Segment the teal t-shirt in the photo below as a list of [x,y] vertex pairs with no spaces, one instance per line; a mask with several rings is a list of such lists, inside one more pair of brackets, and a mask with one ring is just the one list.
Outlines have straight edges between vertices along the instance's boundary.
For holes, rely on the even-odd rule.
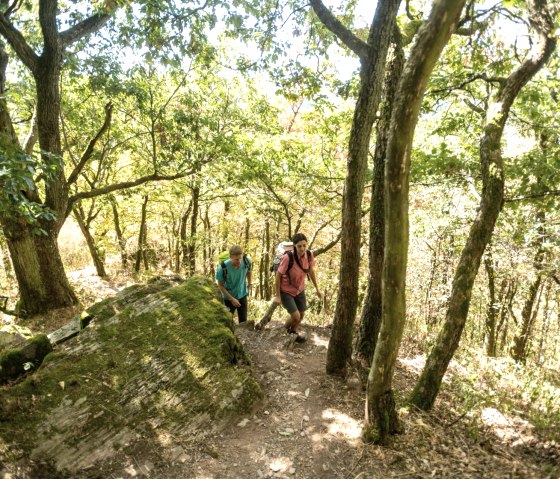
[[232,265],[229,259],[224,262],[227,272],[225,283],[223,277],[224,277],[221,264],[218,266],[215,277],[218,281],[222,282],[229,293],[236,299],[241,299],[248,295],[246,276],[252,267],[252,263],[249,257],[246,257],[248,265],[246,265],[244,260],[242,260],[240,265],[236,270]]

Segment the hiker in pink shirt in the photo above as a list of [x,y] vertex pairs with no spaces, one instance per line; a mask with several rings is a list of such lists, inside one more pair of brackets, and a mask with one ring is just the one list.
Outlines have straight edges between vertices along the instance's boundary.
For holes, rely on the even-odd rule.
[[305,235],[301,233],[297,233],[292,239],[294,246],[294,251],[287,252],[282,258],[275,276],[275,301],[282,304],[290,316],[285,325],[288,333],[296,334],[296,341],[304,341],[305,337],[298,334],[297,330],[303,319],[307,306],[306,298],[304,289],[307,275],[314,284],[319,299],[321,299],[321,293],[319,289],[314,268],[315,260],[312,252],[307,250],[307,239]]

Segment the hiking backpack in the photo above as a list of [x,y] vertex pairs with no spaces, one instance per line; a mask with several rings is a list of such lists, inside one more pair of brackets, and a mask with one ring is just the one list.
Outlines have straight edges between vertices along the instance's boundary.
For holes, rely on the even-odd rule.
[[[294,262],[294,258],[299,267],[307,274],[308,270],[304,269],[297,258],[297,254],[294,254],[294,246],[292,242],[281,242],[278,246],[273,261],[270,271],[275,273],[278,269],[280,263],[284,254],[288,254],[289,260],[287,272],[293,267]],[[311,250],[306,250],[308,265],[311,260]]]

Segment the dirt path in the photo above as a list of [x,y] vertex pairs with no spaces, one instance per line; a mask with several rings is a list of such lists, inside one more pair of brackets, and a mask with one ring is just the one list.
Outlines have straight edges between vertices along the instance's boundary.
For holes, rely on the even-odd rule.
[[[204,446],[188,452],[183,464],[170,465],[169,475],[156,477],[207,479],[256,478],[268,477],[309,479],[322,478],[350,479],[395,478],[532,478],[555,477],[543,473],[537,458],[523,450],[513,450],[506,444],[500,444],[496,437],[478,432],[477,438],[471,438],[451,406],[444,403],[431,415],[402,413],[406,433],[397,437],[390,448],[367,445],[360,440],[365,396],[357,377],[345,382],[328,377],[324,371],[329,332],[327,328],[306,326],[307,342],[300,344],[291,343],[279,323],[272,322],[265,331],[258,332],[239,327],[236,332],[252,359],[253,374],[260,381],[265,396],[261,404],[249,415],[207,440]],[[396,375],[397,387],[401,390],[415,381],[415,374],[400,365]]]

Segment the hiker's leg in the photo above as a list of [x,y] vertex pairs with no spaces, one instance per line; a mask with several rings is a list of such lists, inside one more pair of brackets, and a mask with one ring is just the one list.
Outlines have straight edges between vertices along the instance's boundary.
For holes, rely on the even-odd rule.
[[247,313],[248,307],[247,297],[246,297],[239,299],[240,306],[241,307],[237,308],[238,318],[239,323],[242,323],[247,321]]
[[305,312],[307,308],[306,297],[305,292],[302,292],[294,298],[294,302],[296,305],[298,314],[296,319],[292,325],[292,330],[295,332],[303,320]]
[[289,319],[285,322],[285,327],[288,333],[295,333],[296,331],[297,325],[299,324],[300,320],[300,315],[299,311],[296,310],[295,312],[291,313]]
[[299,322],[299,312],[293,296],[287,293],[281,292],[281,298],[282,304],[290,316],[285,325],[285,326],[289,333],[293,331],[293,324]]

